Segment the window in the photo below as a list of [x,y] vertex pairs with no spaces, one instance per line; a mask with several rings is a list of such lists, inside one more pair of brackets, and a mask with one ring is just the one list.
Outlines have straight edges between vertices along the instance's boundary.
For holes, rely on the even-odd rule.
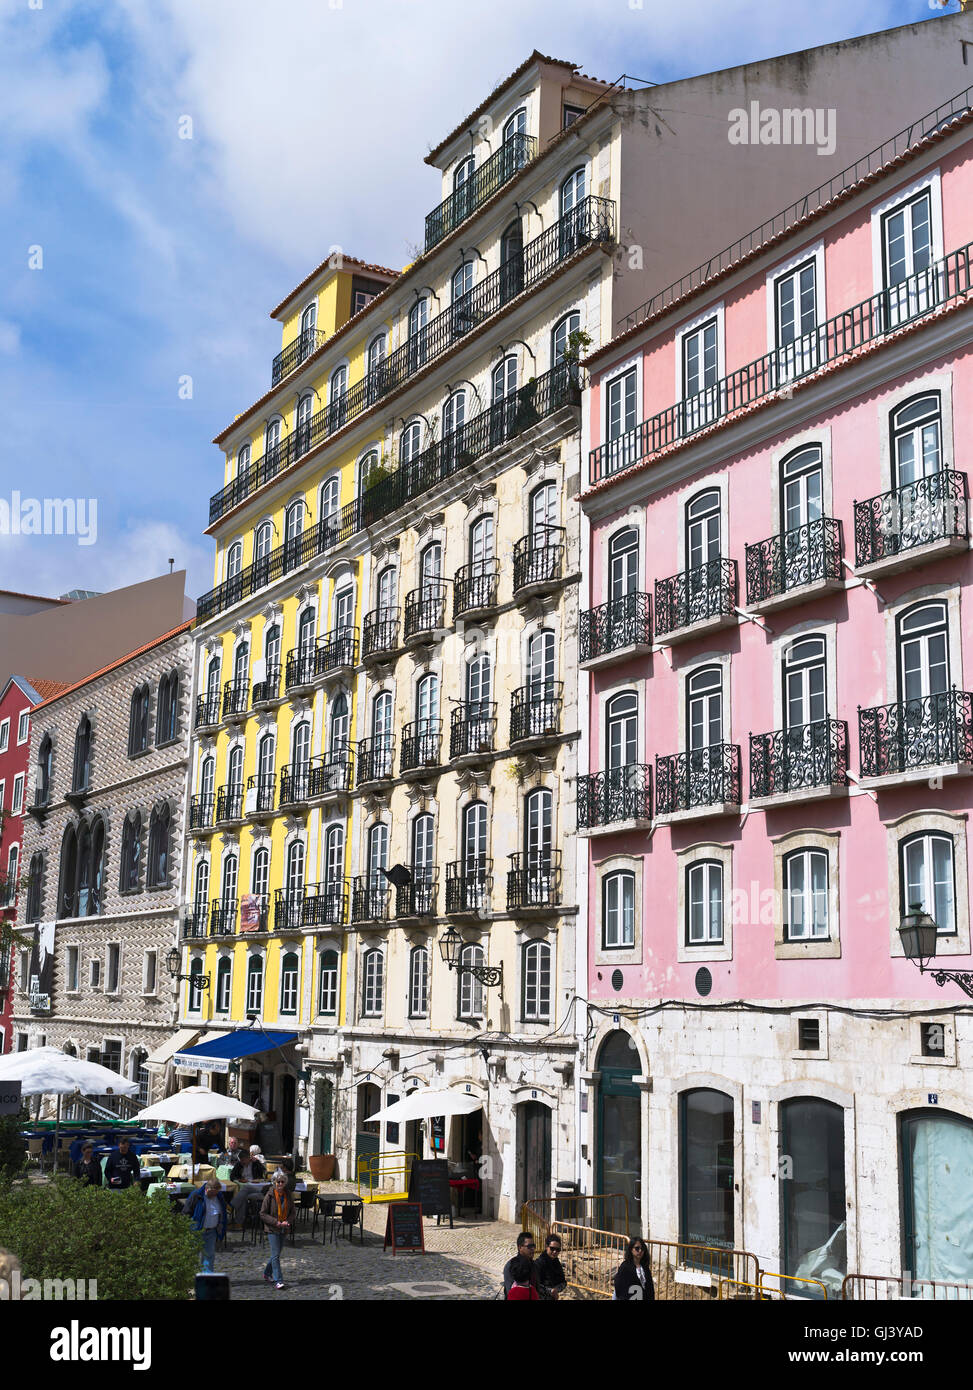
[[[942,450],[941,399],[938,392],[916,398],[906,403],[893,412],[890,419],[893,474],[893,488],[909,487],[924,478],[935,477],[943,468]],[[909,525],[911,517],[904,520]]]
[[0,752],[7,751],[9,741],[10,719],[8,718],[0,722]]
[[21,814],[23,810],[24,788],[25,774],[19,773],[14,777],[11,810],[13,815],[17,815]]
[[931,1057],[945,1057],[946,1053],[945,1042],[945,1029],[942,1022],[920,1022],[920,1033],[921,1055]]
[[518,370],[517,357],[508,354],[493,370],[491,381],[491,445],[494,446],[502,442],[513,430],[516,414],[517,400]]
[[[634,692],[624,692],[612,697],[606,704],[606,761],[609,772],[617,773],[638,763],[638,699]],[[612,786],[621,785],[621,779],[617,776],[609,781]]]
[[338,475],[333,475],[322,484],[319,495],[319,516],[322,546],[327,549],[337,544],[339,537],[340,480]]
[[502,142],[505,143],[513,139],[518,135],[522,135],[526,133],[527,114],[526,107],[521,107],[510,116],[503,125],[502,134]]
[[429,952],[426,946],[413,947],[410,956],[409,997],[409,1018],[422,1018],[428,1015],[429,971]]
[[275,624],[269,628],[266,635],[264,648],[265,656],[266,678],[268,684],[275,681],[279,675],[280,665],[281,632],[279,626]]
[[780,380],[787,380],[815,368],[818,364],[816,325],[817,319],[816,263],[813,258],[777,277],[774,284],[777,361]]
[[[702,1088],[681,1092],[679,1103],[680,1241],[728,1250],[734,1247],[734,1105],[730,1096],[713,1089]],[[731,1273],[728,1261],[724,1272]]]
[[843,1230],[847,1217],[845,1178],[844,1112],[840,1106],[817,1098],[803,1097],[783,1101],[779,1107],[781,1160],[789,1159],[787,1180],[780,1183],[781,1237],[784,1273],[795,1276],[806,1272],[805,1261],[828,1245],[830,1254],[822,1278],[828,1287],[828,1297],[840,1297],[841,1282],[847,1269],[844,1241],[832,1239]]
[[198,1013],[202,1012],[203,990],[202,980],[203,970],[202,958],[196,957],[190,961],[189,972],[190,978],[188,986],[187,1013]]
[[238,450],[236,466],[236,474],[237,478],[241,478],[249,468],[251,459],[251,447],[249,443],[244,443]]
[[304,498],[299,498],[289,504],[285,513],[284,542],[284,568],[289,571],[301,562],[302,554],[302,542],[306,505]]
[[419,456],[421,449],[422,428],[420,421],[411,421],[403,430],[400,437],[399,454],[400,465],[405,466]]
[[565,129],[585,114],[585,108],[564,103],[562,106],[562,128]]
[[110,944],[107,949],[106,988],[106,992],[114,994],[119,992],[120,986],[120,946],[116,944]]
[[798,1051],[819,1051],[821,1046],[820,1027],[820,1020],[812,1018],[800,1018],[798,1022]]
[[140,1106],[147,1107],[149,1103],[150,1087],[150,1073],[145,1064],[147,1054],[142,1050],[137,1049],[132,1052],[130,1060],[131,1078],[138,1086],[137,1100]]
[[609,380],[605,392],[606,440],[609,444],[607,466],[609,472],[625,467],[637,459],[638,440],[628,432],[633,431],[637,421],[637,370],[633,367]]
[[[688,570],[696,570],[720,558],[721,546],[720,494],[718,490],[712,489],[692,497],[686,507],[686,557]],[[713,584],[719,580],[714,577]]]
[[523,989],[522,1012],[524,1022],[547,1022],[551,1015],[551,968],[552,954],[550,945],[543,941],[531,941],[522,948],[522,975]]
[[427,356],[427,331],[429,298],[426,294],[417,299],[409,311],[408,323],[409,367],[410,372],[416,371],[425,364]]
[[216,975],[215,1012],[225,1014],[230,1012],[232,992],[232,962],[230,957],[224,956],[218,960]]
[[238,540],[230,545],[226,553],[226,562],[225,579],[230,581],[239,577],[243,566],[243,549],[242,542]]
[[79,989],[79,952],[80,948],[76,945],[67,947],[65,971],[66,988],[69,993],[76,993]]
[[31,858],[29,868],[29,879],[27,887],[26,910],[26,921],[31,924],[40,921],[42,910],[42,901],[44,857],[42,852],[36,851]]
[[208,900],[210,868],[208,861],[202,860],[197,863],[195,874],[194,907],[194,927],[205,932],[208,912]]
[[264,973],[262,956],[256,955],[251,955],[248,960],[247,972],[246,1011],[261,1014],[263,1005],[263,981]]
[[635,942],[635,875],[628,870],[607,874],[603,881],[602,894],[602,948],[607,950],[633,946]]
[[280,1007],[280,1015],[296,1015],[298,999],[298,980],[299,974],[297,953],[289,952],[283,955],[281,966]]
[[935,280],[932,270],[933,246],[931,190],[927,189],[889,211],[882,217],[882,238],[883,270],[890,328],[904,322],[916,314],[926,312],[935,301]]
[[320,1014],[333,1015],[337,1014],[338,990],[338,952],[332,949],[322,952],[320,960],[319,985],[319,998],[318,1005]]
[[21,950],[19,957],[19,990],[24,993],[28,992],[29,980],[30,953],[26,950]]
[[342,364],[331,375],[328,396],[328,417],[329,433],[333,433],[344,425],[347,415],[347,402],[346,398],[348,379],[348,368]]
[[500,243],[500,304],[504,305],[519,294],[524,289],[524,248],[522,220],[518,217],[503,232]]
[[16,899],[18,888],[17,882],[19,863],[19,845],[15,844],[9,846],[5,880],[3,886],[3,904],[12,905]]
[[90,772],[91,738],[91,725],[87,715],[83,715],[79,724],[75,739],[72,790],[77,793],[86,792],[89,786]]
[[37,780],[35,792],[35,805],[45,805],[49,802],[51,783],[53,749],[52,740],[49,734],[45,734],[41,742],[38,754],[37,771]]
[[[795,552],[801,543],[804,550],[803,571],[807,568],[807,537],[795,537],[788,543],[787,533],[792,533],[821,519],[823,515],[823,472],[822,453],[819,444],[800,449],[781,462],[781,528],[785,535],[785,571],[789,559],[795,567],[798,562]],[[793,583],[801,582],[800,578],[794,578]],[[802,582],[807,582],[805,574]]]
[[30,721],[30,709],[19,712],[18,730],[17,741],[18,745],[27,742],[29,737]]
[[[945,707],[950,685],[947,608],[945,602],[917,604],[905,611],[897,620],[898,667],[900,698],[908,704],[905,713],[910,738],[916,735],[928,739],[931,731],[925,727],[923,703],[928,701],[931,707],[928,712],[935,726],[949,717]],[[922,761],[934,762],[943,761],[929,748],[929,756]],[[912,763],[914,754],[910,751],[905,755]]]
[[586,194],[586,169],[582,167],[574,170],[565,178],[561,185],[559,196],[561,219],[565,218],[582,204]]
[[[442,413],[443,423],[444,447],[446,438],[457,434],[461,431],[466,419],[466,388],[460,388],[450,394],[444,404]],[[458,449],[461,440],[457,440],[453,442]]]
[[530,793],[525,800],[524,844],[528,871],[532,876],[538,876],[537,890],[542,892],[545,886],[550,889],[551,885],[542,883],[551,873],[552,857],[552,838],[553,794],[548,788],[539,788]]
[[281,431],[281,421],[278,417],[268,422],[265,429],[265,458],[270,468],[275,468],[278,461],[277,454],[280,445]]
[[141,814],[136,810],[127,815],[122,827],[119,890],[124,893],[137,891],[140,886],[141,840]]
[[386,881],[383,871],[387,866],[388,848],[388,826],[380,821],[370,828],[368,838],[368,861],[369,885],[372,890],[378,891],[383,889]]
[[362,990],[362,1017],[380,1017],[382,1012],[384,979],[384,961],[382,953],[378,948],[366,951],[363,961]]
[[723,867],[720,862],[704,860],[695,863],[687,869],[687,887],[686,896],[687,912],[686,937],[688,945],[705,944],[722,944],[723,937]]
[[171,808],[167,802],[153,811],[150,823],[148,849],[147,886],[151,888],[164,888],[168,886],[169,874],[171,834]]
[[[822,723],[827,717],[825,638],[813,636],[793,642],[785,651],[783,665],[784,722],[787,729],[796,732],[799,738],[807,726]],[[792,739],[789,746],[792,756],[799,750]]]
[[718,355],[718,321],[716,317],[685,333],[682,338],[682,365],[683,431],[689,433],[716,419],[720,413],[718,381],[719,366]]
[[142,990],[145,995],[155,995],[157,987],[157,971],[158,953],[154,949],[144,952],[143,967],[143,981]]
[[325,844],[325,882],[329,888],[337,888],[341,886],[343,881],[345,836],[343,824],[335,824],[328,828]]
[[784,937],[785,941],[808,940],[827,940],[829,936],[828,855],[822,850],[800,850],[787,855],[783,864],[784,890]]
[[910,837],[902,842],[900,849],[901,863],[900,879],[901,889],[900,911],[902,915],[916,907],[933,917],[940,935],[954,935],[956,931],[954,858],[953,837],[944,834],[924,833]]
[[609,592],[612,600],[618,600],[636,592],[638,588],[639,558],[639,532],[633,527],[627,527],[613,534],[609,542]]
[[174,741],[178,734],[178,707],[179,679],[178,672],[174,671],[162,676],[159,684],[157,710],[156,743],[162,745]]
[[[722,668],[718,666],[708,666],[693,672],[687,682],[687,728],[688,746],[691,752],[704,752],[718,747],[722,742]],[[692,771],[704,773],[709,770],[706,757],[692,760]]]
[[480,967],[484,965],[484,950],[479,944],[467,944],[460,950],[458,990],[458,1018],[472,1020],[482,1018],[484,1011],[484,986],[472,973],[472,967]]

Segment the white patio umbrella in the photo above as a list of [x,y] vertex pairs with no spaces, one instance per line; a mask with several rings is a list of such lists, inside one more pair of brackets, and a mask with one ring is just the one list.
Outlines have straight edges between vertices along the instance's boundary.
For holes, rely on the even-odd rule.
[[367,1116],[367,1122],[379,1121],[402,1122],[439,1116],[469,1114],[481,1108],[483,1103],[481,1099],[471,1094],[449,1089],[433,1090],[419,1089],[412,1094]]
[[242,1101],[216,1092],[207,1087],[193,1085],[181,1090],[137,1113],[136,1120],[174,1123],[180,1125],[194,1125],[214,1120],[256,1120],[260,1112]]
[[55,1094],[57,1098],[54,1144],[54,1167],[57,1163],[62,1095],[102,1095],[115,1094],[132,1096],[138,1093],[138,1084],[103,1066],[68,1054],[55,1047],[45,1046],[0,1057],[0,1080],[20,1080],[23,1095]]

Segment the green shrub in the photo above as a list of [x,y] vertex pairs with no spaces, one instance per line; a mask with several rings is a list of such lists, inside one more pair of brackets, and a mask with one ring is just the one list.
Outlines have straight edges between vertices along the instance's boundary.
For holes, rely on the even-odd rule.
[[0,1248],[6,1247],[20,1259],[23,1278],[97,1279],[98,1299],[183,1299],[189,1296],[199,1264],[202,1238],[182,1214],[174,1211],[167,1200],[145,1198],[137,1187],[119,1193],[84,1185],[71,1178],[59,1177],[50,1182],[9,1184],[0,1189]]
[[27,1143],[22,1134],[23,1127],[30,1119],[25,1106],[19,1115],[0,1116],[0,1182],[10,1180],[19,1175],[25,1166],[27,1151]]

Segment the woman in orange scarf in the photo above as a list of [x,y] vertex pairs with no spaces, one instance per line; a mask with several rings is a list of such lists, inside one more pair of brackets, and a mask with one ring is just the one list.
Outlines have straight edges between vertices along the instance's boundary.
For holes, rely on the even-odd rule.
[[264,1281],[274,1282],[276,1290],[284,1289],[280,1261],[280,1257],[284,1241],[294,1225],[294,1204],[287,1187],[287,1175],[279,1169],[274,1175],[271,1187],[266,1194],[261,1207],[260,1216],[266,1228],[270,1250],[270,1257],[263,1272]]

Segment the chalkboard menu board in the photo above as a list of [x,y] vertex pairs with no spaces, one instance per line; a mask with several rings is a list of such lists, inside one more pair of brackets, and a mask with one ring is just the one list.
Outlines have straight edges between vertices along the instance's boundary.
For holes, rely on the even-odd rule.
[[424,1254],[424,1236],[422,1222],[422,1206],[418,1203],[396,1202],[389,1205],[383,1250],[391,1246],[393,1255],[400,1251],[407,1250],[419,1251]]
[[452,1209],[450,1193],[448,1167],[446,1160],[436,1159],[414,1160],[411,1168],[408,1197],[410,1203],[420,1203],[424,1216],[448,1216],[452,1225]]
[[283,1152],[281,1132],[279,1124],[275,1122],[264,1122],[259,1125],[259,1143],[265,1156],[275,1155],[280,1156]]

